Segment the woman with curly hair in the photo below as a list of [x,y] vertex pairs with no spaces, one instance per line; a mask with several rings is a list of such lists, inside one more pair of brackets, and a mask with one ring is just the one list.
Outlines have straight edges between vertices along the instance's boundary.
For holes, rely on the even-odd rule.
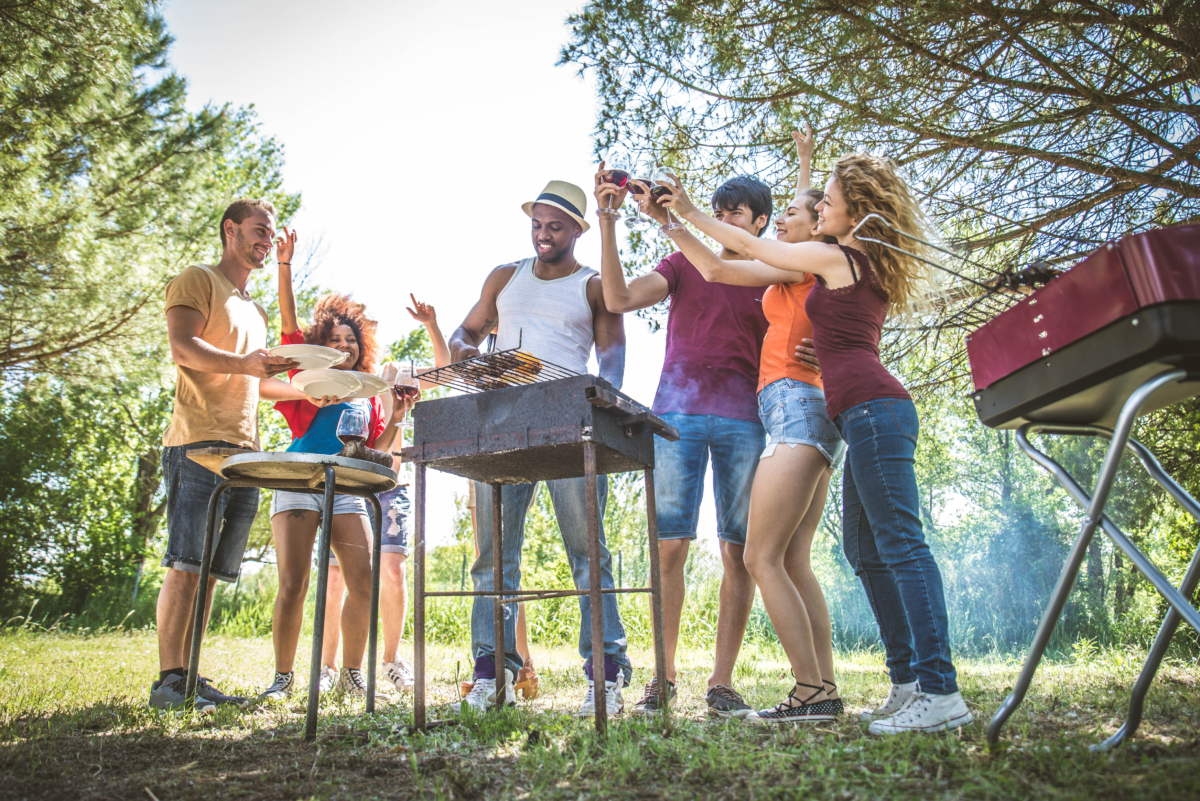
[[[864,587],[881,632],[893,687],[883,707],[861,714],[875,734],[948,730],[968,724],[973,719],[959,692],[951,652],[942,577],[923,535],[914,465],[919,424],[915,407],[906,389],[880,362],[879,345],[883,323],[889,313],[902,313],[916,297],[924,271],[919,258],[857,237],[853,231],[868,215],[877,214],[897,229],[928,240],[924,215],[889,161],[863,153],[850,153],[838,159],[817,208],[817,235],[834,236],[839,244],[761,240],[736,227],[719,222],[695,207],[677,181],[661,202],[716,241],[752,260],[725,263],[729,275],[719,279],[765,285],[795,281],[798,274],[814,274],[817,282],[804,301],[822,371],[827,411],[848,446],[843,481],[844,552]],[[830,699],[822,685],[797,682],[785,701],[759,716],[790,717]],[[913,245],[874,219],[864,226],[863,235],[911,251]]]
[[[279,583],[273,622],[275,674],[271,685],[259,696],[261,700],[285,699],[294,688],[294,663],[309,581],[312,552],[320,521],[320,499],[315,495],[275,490],[271,513],[272,534],[276,551]],[[371,531],[366,501],[358,496],[335,496],[331,543],[349,594],[340,613],[343,638],[343,669],[340,674],[340,689],[353,696],[367,695],[362,662],[369,631],[371,583]],[[286,228],[278,249],[280,306],[283,344],[313,344],[338,349],[348,357],[333,369],[373,372],[377,359],[376,322],[366,317],[365,306],[342,295],[328,294],[318,300],[311,326],[301,332],[289,266],[297,235]],[[288,452],[338,454],[343,446],[335,434],[338,422],[344,410],[358,404],[369,411],[367,446],[389,451],[397,431],[396,426],[412,402],[396,402],[387,414],[379,398],[344,400],[329,396],[319,399],[280,400],[274,407],[283,414],[294,437]],[[322,690],[332,689],[333,677],[339,675],[326,666],[322,671]]]

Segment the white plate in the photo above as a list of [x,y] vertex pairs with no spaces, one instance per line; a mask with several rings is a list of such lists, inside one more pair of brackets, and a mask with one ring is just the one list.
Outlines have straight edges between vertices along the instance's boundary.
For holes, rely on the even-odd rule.
[[299,344],[292,344],[273,347],[268,350],[271,355],[282,358],[287,358],[297,361],[300,370],[310,370],[327,369],[342,363],[346,359],[347,354],[332,348],[317,345]]
[[314,398],[320,398],[327,395],[343,398],[353,395],[363,389],[363,383],[355,374],[348,371],[327,369],[299,371],[292,379],[292,385],[307,395]]
[[392,386],[389,382],[377,376],[368,373],[357,371],[337,371],[351,375],[359,379],[363,385],[362,389],[350,396],[352,398],[371,398],[387,392]]

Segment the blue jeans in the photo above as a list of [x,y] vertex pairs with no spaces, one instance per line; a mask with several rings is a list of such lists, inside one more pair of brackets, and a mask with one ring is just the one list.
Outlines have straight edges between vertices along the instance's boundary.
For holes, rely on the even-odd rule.
[[[589,589],[587,522],[585,499],[585,478],[546,481],[576,588]],[[519,589],[521,585],[521,554],[526,514],[536,494],[536,482],[502,486],[504,589]],[[475,591],[493,590],[492,485],[476,483],[476,514],[479,554],[471,571]],[[603,595],[604,653],[624,673],[626,684],[631,679],[632,669],[626,654],[627,642],[614,594]],[[492,598],[475,597],[472,609],[472,659],[494,655],[494,604]],[[603,521],[607,492],[605,476],[598,478],[598,498],[601,572],[601,588],[614,589],[610,554],[605,544]],[[505,666],[516,674],[524,663],[515,648],[517,608],[512,604],[505,606]],[[582,595],[579,599],[581,618],[578,652],[587,665],[592,655],[590,599]]]
[[713,465],[713,481],[720,539],[738,545],[745,545],[752,484],[758,461],[763,452],[766,433],[761,423],[712,415],[691,415],[679,413],[664,413],[661,418],[679,431],[680,438],[676,443],[655,437],[655,487],[656,517],[659,539],[696,539],[700,506],[703,496],[703,482],[711,451]]
[[951,659],[947,612],[941,575],[923,535],[914,463],[920,421],[911,399],[878,399],[860,404],[840,414],[835,421],[849,448],[843,478],[843,526],[845,555],[862,583],[879,626],[892,683],[897,684],[919,681],[922,692],[941,695],[957,692],[956,672]]

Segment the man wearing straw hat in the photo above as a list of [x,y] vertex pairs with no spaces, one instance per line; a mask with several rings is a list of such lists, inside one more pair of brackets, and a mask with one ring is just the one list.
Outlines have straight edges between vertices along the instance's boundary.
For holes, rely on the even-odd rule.
[[[625,337],[622,316],[605,308],[599,273],[580,264],[574,254],[575,242],[589,227],[585,219],[587,199],[582,189],[565,181],[551,181],[539,196],[521,207],[530,218],[535,256],[494,268],[485,281],[480,298],[448,341],[454,363],[480,355],[479,346],[493,330],[499,351],[519,347],[541,360],[586,375],[591,347],[595,344],[600,376],[619,388],[624,375]],[[546,481],[577,589],[588,588],[588,567],[585,478]],[[482,712],[495,704],[497,669],[494,652],[494,620],[492,599],[476,596],[472,611],[472,656],[474,660],[474,685],[463,703]],[[502,487],[504,590],[518,590],[525,517],[537,490],[536,482]],[[627,645],[614,594],[605,594],[603,601],[606,695],[604,701],[609,715],[623,711],[622,687],[628,684],[632,671],[626,652]],[[506,703],[514,703],[513,681],[524,661],[514,648],[516,614],[505,615]],[[471,571],[475,591],[493,590],[493,561],[492,538],[479,537],[479,554]],[[607,491],[604,476],[598,477],[602,588],[614,588],[610,555],[605,543],[602,521]],[[581,622],[579,652],[590,678],[592,653],[589,598],[580,596]],[[478,530],[492,531],[492,486],[476,482]],[[590,681],[579,715],[594,714],[593,685]]]

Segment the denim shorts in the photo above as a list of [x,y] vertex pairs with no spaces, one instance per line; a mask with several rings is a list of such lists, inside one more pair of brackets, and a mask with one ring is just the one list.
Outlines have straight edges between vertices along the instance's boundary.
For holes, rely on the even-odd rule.
[[705,473],[711,453],[719,539],[737,545],[745,545],[751,491],[754,475],[764,442],[764,428],[757,422],[711,415],[691,415],[679,413],[663,413],[661,418],[679,431],[681,437],[676,443],[655,437],[655,494],[658,535],[660,539],[696,539]]
[[[412,551],[409,544],[411,515],[408,485],[399,485],[377,496],[384,515],[384,519],[381,540],[381,553],[398,553],[407,556]],[[339,510],[338,502],[344,498],[352,498],[360,502],[365,510],[364,514],[368,520],[368,531],[372,531],[374,511],[365,499],[354,496],[335,496],[335,515],[344,513]],[[331,549],[329,561],[330,565],[338,565],[336,556]],[[321,496],[311,496],[319,499]]]
[[[213,490],[223,481],[222,477],[188,458],[187,451],[209,447],[239,447],[231,443],[219,441],[202,441],[179,446],[167,446],[162,449],[162,461],[167,498],[166,522],[168,529],[168,545],[161,563],[163,567],[200,574],[209,503]],[[259,492],[257,488],[238,487],[226,490],[222,495],[217,513],[217,528],[214,534],[213,557],[210,575],[231,583],[237,579],[252,524],[258,510]]]
[[[320,512],[324,496],[320,494],[275,490],[270,512],[272,517],[280,513],[296,510]],[[363,498],[351,495],[335,495],[334,502],[334,515],[351,514],[367,516],[367,503]]]
[[759,413],[767,432],[768,442],[760,458],[771,456],[779,445],[795,446],[801,444],[812,446],[823,454],[832,468],[838,467],[845,455],[846,447],[837,428],[827,415],[825,396],[821,388],[790,378],[780,378],[762,389],[758,397]]

